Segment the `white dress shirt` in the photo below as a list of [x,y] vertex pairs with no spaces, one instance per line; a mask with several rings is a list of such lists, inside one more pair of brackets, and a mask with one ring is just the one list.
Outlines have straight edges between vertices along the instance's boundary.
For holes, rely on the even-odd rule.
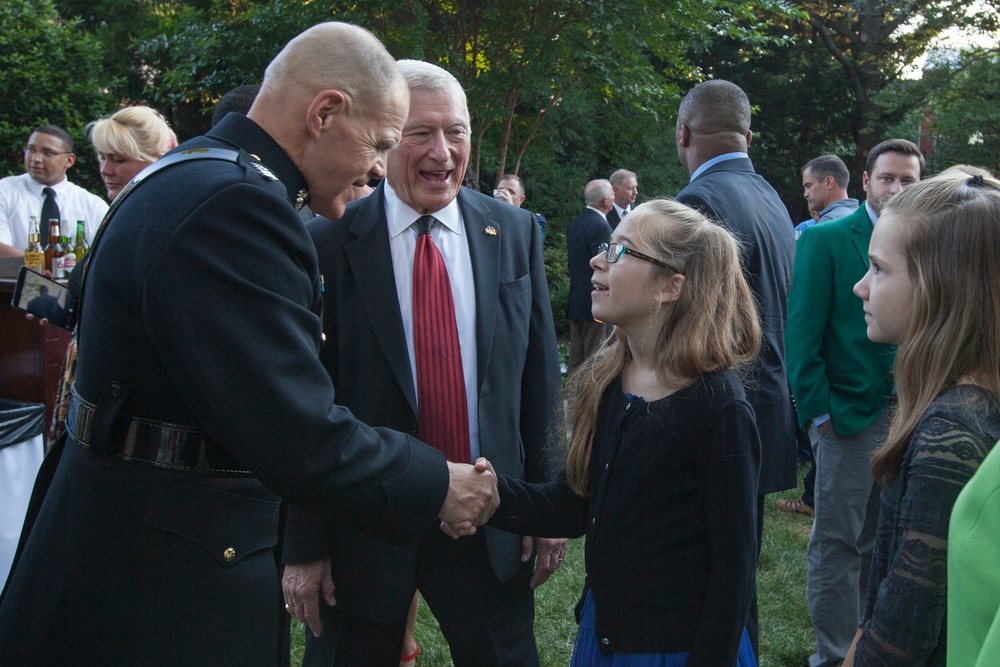
[[693,181],[704,172],[716,164],[726,161],[737,159],[749,159],[748,153],[744,152],[731,152],[718,155],[708,160],[699,166],[695,171],[691,173],[690,181]]
[[[474,277],[464,221],[456,198],[444,208],[432,214],[440,222],[431,228],[431,237],[441,254],[447,267],[453,298],[462,359],[469,418],[471,456],[473,461],[479,456],[478,419],[478,384],[476,340],[476,309]],[[396,290],[404,329],[414,389],[417,385],[413,332],[412,281],[413,277],[413,260],[418,232],[416,222],[422,215],[409,207],[398,198],[388,181],[385,182],[385,205]]]
[[[604,219],[606,220],[607,218],[605,212],[592,206],[588,205],[587,204],[586,208],[596,212],[597,213]],[[619,211],[619,215],[621,215],[620,213]]]
[[[618,215],[619,220],[625,217],[626,214],[631,212],[631,204],[624,208],[620,207],[616,203],[612,202],[614,208]],[[594,208],[589,206],[588,206],[588,208]]]
[[[45,196],[42,191],[46,186],[36,181],[28,174],[23,174],[0,179],[0,241],[22,251],[28,246],[29,216],[40,217]],[[68,229],[60,229],[62,235],[75,239],[77,220],[85,220],[86,239],[92,243],[97,230],[109,207],[105,200],[64,178],[61,182],[51,187],[55,191],[61,219]],[[43,247],[48,239],[41,239]]]

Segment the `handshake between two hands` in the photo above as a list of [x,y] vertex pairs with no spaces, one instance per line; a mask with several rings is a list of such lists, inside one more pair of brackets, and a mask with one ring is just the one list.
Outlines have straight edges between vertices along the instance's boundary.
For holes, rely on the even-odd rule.
[[499,506],[499,495],[495,471],[487,459],[480,457],[474,465],[448,462],[450,476],[448,493],[439,515],[442,530],[454,539],[475,534],[476,527],[487,522]]
[[[448,493],[439,515],[442,530],[454,539],[475,534],[476,527],[488,521],[500,504],[496,473],[487,459],[479,458],[474,465],[448,462],[450,476]],[[323,624],[319,613],[321,596],[327,606],[336,605],[330,559],[308,563],[285,565],[282,581],[286,612],[307,624],[317,638],[321,635]],[[538,561],[529,586],[533,589],[542,584],[561,564],[566,554],[566,539],[540,539],[524,536],[522,540],[521,561],[528,562],[537,544]]]

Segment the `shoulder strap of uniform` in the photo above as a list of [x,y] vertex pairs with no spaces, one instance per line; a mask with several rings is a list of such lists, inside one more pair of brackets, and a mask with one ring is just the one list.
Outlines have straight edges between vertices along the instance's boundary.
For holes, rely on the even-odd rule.
[[102,221],[91,245],[90,251],[85,255],[81,273],[78,303],[78,323],[83,311],[84,285],[90,261],[95,255],[99,242],[113,215],[125,200],[137,187],[151,176],[167,168],[183,162],[195,160],[218,160],[237,163],[239,159],[239,151],[228,149],[205,147],[207,148],[193,148],[175,152],[163,157],[146,167],[130,181],[114,200]]
[[82,271],[80,293],[82,302],[83,286],[90,260],[94,255],[99,241],[110,219],[124,201],[136,187],[153,175],[171,166],[187,161],[212,159],[237,163],[239,158],[239,152],[235,150],[216,148],[192,148],[167,155],[146,167],[130,181],[114,200],[99,226],[90,250],[85,257],[85,263]]

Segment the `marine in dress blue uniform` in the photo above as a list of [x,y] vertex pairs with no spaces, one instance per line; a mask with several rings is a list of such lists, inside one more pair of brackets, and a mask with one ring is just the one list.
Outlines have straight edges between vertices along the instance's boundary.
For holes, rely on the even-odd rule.
[[[294,40],[267,70],[260,111],[247,117],[231,114],[206,136],[184,143],[177,151],[229,150],[234,160],[187,160],[153,174],[124,198],[95,244],[82,292],[78,371],[68,428],[70,436],[0,603],[0,655],[4,664],[258,665],[278,663],[281,596],[273,549],[278,540],[279,493],[323,515],[401,541],[415,539],[451,500],[449,466],[439,452],[401,433],[367,428],[334,403],[334,389],[317,356],[321,345],[321,279],[312,242],[291,201],[304,201],[308,182],[291,155],[265,128],[309,114],[302,144],[313,149],[342,118],[322,105],[345,96],[324,88],[313,99],[266,77],[283,75],[282,66],[308,55],[321,63],[362,42],[376,66],[387,60],[390,87],[380,94],[385,105],[362,121],[374,124],[405,107],[405,87],[388,54],[369,33],[345,24],[322,24]],[[342,156],[345,185],[380,171],[380,157],[360,151]],[[332,199],[317,205],[334,212],[332,184],[319,184]],[[402,125],[386,120],[390,135]]]

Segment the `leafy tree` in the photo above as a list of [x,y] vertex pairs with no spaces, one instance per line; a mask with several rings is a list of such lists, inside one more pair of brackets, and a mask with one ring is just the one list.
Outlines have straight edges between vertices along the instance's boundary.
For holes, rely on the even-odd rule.
[[[852,3],[813,2],[799,4],[784,11],[761,10],[770,27],[764,30],[775,39],[763,48],[747,48],[746,44],[723,37],[714,41],[710,49],[694,56],[706,77],[728,78],[745,88],[755,108],[753,122],[755,138],[750,152],[757,168],[776,187],[796,221],[807,218],[798,170],[808,159],[827,152],[843,157],[851,171],[850,195],[863,199],[860,178],[869,148],[879,141],[894,135],[918,141],[923,108],[933,108],[939,125],[948,123],[954,112],[941,113],[944,91],[952,90],[951,79],[971,63],[950,58],[931,60],[920,78],[912,79],[913,66],[935,43],[931,38],[950,25],[987,31],[996,26],[990,19],[990,5],[979,5],[979,12],[971,15],[934,12],[913,19],[914,6],[927,7],[927,2],[880,6],[866,0]],[[941,149],[954,150],[957,144],[939,133],[937,157],[946,158]],[[990,110],[986,104],[975,107],[981,119]],[[885,11],[881,14],[871,13],[876,5]],[[975,75],[975,80],[987,82],[988,77]],[[983,122],[966,117],[973,124]]]
[[531,153],[551,148],[546,137],[560,128],[574,128],[590,141],[591,161],[605,167],[615,163],[619,152],[642,156],[661,146],[662,120],[670,120],[679,98],[679,80],[691,73],[685,52],[694,43],[706,44],[706,25],[750,41],[759,35],[756,18],[745,3],[729,0],[706,3],[689,0],[673,0],[667,4],[650,0],[510,0],[504,3],[475,0],[388,0],[378,3],[309,3],[245,0],[241,2],[216,2],[209,7],[173,6],[163,11],[157,33],[140,42],[137,50],[151,79],[144,94],[159,106],[171,109],[181,127],[182,107],[208,108],[228,87],[259,80],[265,64],[287,40],[308,24],[333,19],[349,21],[371,28],[395,55],[437,62],[454,73],[466,88],[473,116],[473,167],[493,180],[506,171],[521,172],[531,160]]
[[886,137],[885,130],[899,120],[909,111],[922,105],[923,100],[889,96],[902,104],[890,105],[882,93],[900,81],[906,69],[926,53],[934,41],[949,29],[995,33],[998,24],[996,0],[979,3],[974,11],[966,0],[913,0],[903,3],[892,3],[881,0],[856,0],[849,2],[817,0],[801,3],[816,37],[840,66],[851,87],[853,101],[858,113],[852,129],[855,143],[855,172],[860,173],[869,149]]
[[91,152],[87,149],[84,134],[85,125],[116,107],[114,101],[106,91],[109,82],[100,73],[100,45],[75,22],[61,20],[51,0],[5,0],[0,6],[0,60],[3,64],[0,80],[0,98],[4,99],[0,112],[0,145],[2,149],[2,174],[9,175],[23,172],[22,146],[34,127],[44,124],[57,124],[67,129],[77,143],[77,164],[72,173],[74,180],[95,189],[100,182]]
[[893,132],[897,133],[910,132],[923,124],[933,142],[933,150],[927,155],[929,171],[936,172],[958,163],[977,165],[997,172],[1000,168],[1000,53],[981,49],[970,49],[959,52],[953,50],[936,52],[928,61],[919,80],[902,82],[900,95],[927,99],[925,105],[910,112]]
[[79,21],[79,26],[91,34],[101,46],[99,71],[109,78],[109,89],[117,98],[135,103],[142,101],[143,77],[143,67],[133,47],[133,42],[147,31],[154,30],[157,24],[156,8],[163,5],[139,0],[53,0],[57,10],[62,17]]
[[[717,40],[708,52],[700,55],[698,62],[706,78],[727,79],[739,85],[747,94],[753,107],[751,128],[754,135],[749,152],[756,168],[778,191],[796,223],[810,216],[802,193],[800,167],[811,159],[823,154],[837,154],[851,166],[854,149],[853,129],[858,113],[852,102],[852,91],[838,64],[830,59],[824,46],[811,38],[813,30],[803,22],[804,15],[795,11],[782,15],[770,15],[772,44],[764,48],[748,49],[742,44],[727,38]],[[854,197],[860,190],[860,172],[852,172],[851,190]]]
[[[136,50],[150,79],[142,95],[169,112],[182,135],[205,130],[203,113],[231,86],[259,81],[266,64],[287,40],[306,26],[324,20],[345,20],[371,29],[395,56],[422,59],[439,64],[455,74],[467,91],[472,118],[473,149],[472,164],[486,190],[505,172],[519,173],[527,182],[528,206],[550,218],[550,248],[557,254],[562,224],[582,207],[582,187],[591,178],[607,177],[613,169],[623,165],[638,172],[644,193],[675,194],[683,181],[673,142],[673,119],[683,83],[694,73],[687,54],[692,47],[705,48],[711,35],[726,34],[734,41],[763,43],[759,20],[742,0],[717,0],[707,3],[690,0],[507,0],[387,0],[377,3],[303,3],[280,0],[218,1],[208,7],[171,5],[163,9],[157,30],[138,42]],[[551,260],[550,282],[556,290],[564,279],[565,265]]]

